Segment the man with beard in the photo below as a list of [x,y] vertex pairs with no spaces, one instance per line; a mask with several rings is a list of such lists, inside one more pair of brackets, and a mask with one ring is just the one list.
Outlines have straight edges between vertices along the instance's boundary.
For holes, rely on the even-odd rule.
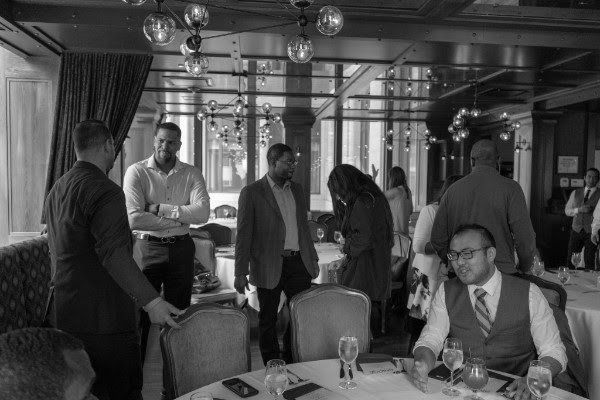
[[[181,146],[181,130],[175,123],[162,123],[157,126],[154,139],[154,153],[148,158],[130,166],[125,174],[124,185],[129,222],[134,235],[134,258],[152,285],[158,291],[163,287],[165,299],[180,309],[186,309],[190,304],[193,280],[195,245],[189,234],[189,224],[202,224],[208,220],[210,209],[209,198],[200,168],[181,162],[176,155]],[[142,313],[141,319],[142,337],[142,359],[144,359],[150,322],[146,313]]]

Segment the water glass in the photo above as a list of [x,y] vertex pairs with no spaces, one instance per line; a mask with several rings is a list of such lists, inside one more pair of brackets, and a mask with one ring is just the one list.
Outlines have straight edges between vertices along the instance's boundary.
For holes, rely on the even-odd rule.
[[[342,336],[339,340],[338,353],[341,360],[343,361],[344,365],[345,380],[339,383],[339,387],[343,389],[354,389],[357,387],[357,383],[352,381],[349,375],[348,369],[351,368],[352,361],[353,363],[357,357],[358,353],[358,338],[351,336]],[[347,370],[346,365],[348,368]]]
[[280,359],[272,359],[267,362],[265,376],[265,386],[269,394],[271,394],[275,400],[276,399],[283,394],[288,387],[288,380],[286,362]]
[[532,270],[533,275],[540,277],[544,275],[545,271],[545,266],[544,262],[540,260],[541,261],[534,262]]
[[341,244],[342,235],[341,231],[334,231],[334,235],[333,237],[336,243]]
[[558,267],[558,271],[557,275],[559,280],[563,286],[567,284],[567,283],[570,279],[570,272],[568,268],[563,266]]
[[465,398],[469,400],[483,400],[481,397],[477,396],[477,391],[485,387],[489,380],[489,376],[485,364],[485,362],[482,358],[475,357],[471,358],[468,358],[462,373],[463,382],[473,391],[474,394]]
[[552,376],[549,363],[539,360],[532,360],[530,363],[527,375],[527,385],[530,391],[538,400],[548,393],[552,385]]
[[454,388],[454,371],[462,366],[463,360],[462,342],[458,339],[454,338],[447,338],[444,343],[442,358],[445,365],[451,372],[450,381],[448,387],[443,388],[442,393],[448,396],[459,396],[460,392]]
[[211,393],[201,392],[195,392],[197,393],[193,393],[190,397],[190,400],[213,400],[212,394]]
[[319,239],[319,243],[322,243],[322,238],[323,240],[324,234],[325,234],[323,229],[321,228],[317,228],[316,233],[317,238]]

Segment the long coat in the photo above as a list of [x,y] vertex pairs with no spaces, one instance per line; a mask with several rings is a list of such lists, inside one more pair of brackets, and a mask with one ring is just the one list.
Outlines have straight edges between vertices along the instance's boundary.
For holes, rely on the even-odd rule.
[[345,239],[344,252],[346,256],[346,261],[342,268],[342,284],[346,286],[364,291],[372,301],[380,301],[390,297],[391,277],[391,249],[393,245],[393,222],[388,202],[383,195],[374,197],[368,193],[363,193],[357,197],[356,201],[349,208],[345,214],[345,219],[342,224],[342,233]]

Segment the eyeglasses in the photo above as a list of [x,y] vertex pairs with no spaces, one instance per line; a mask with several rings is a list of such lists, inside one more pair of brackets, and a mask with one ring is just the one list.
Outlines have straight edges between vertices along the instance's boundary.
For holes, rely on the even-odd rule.
[[459,256],[466,260],[467,259],[472,259],[475,252],[478,251],[487,249],[489,247],[480,247],[482,248],[474,249],[466,249],[459,251],[461,252],[452,251],[448,251],[447,256],[448,260],[453,261],[454,261],[458,260]]
[[277,162],[285,163],[286,164],[290,167],[292,167],[297,166],[299,162],[296,160],[291,160],[287,161],[283,160],[277,160]]

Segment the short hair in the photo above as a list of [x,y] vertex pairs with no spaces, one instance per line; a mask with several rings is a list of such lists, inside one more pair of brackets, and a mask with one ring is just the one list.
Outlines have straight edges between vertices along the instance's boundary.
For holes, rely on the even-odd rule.
[[289,152],[293,154],[292,149],[288,145],[281,143],[276,143],[269,147],[267,154],[267,160],[269,165],[271,165],[281,158],[285,152]]
[[162,129],[171,131],[175,131],[178,135],[179,138],[181,138],[181,131],[180,127],[176,124],[172,122],[164,122],[166,123],[161,123],[157,124],[156,129],[154,135],[155,136],[157,135],[159,130]]
[[72,134],[72,138],[76,152],[83,152],[103,145],[108,139],[112,137],[106,124],[102,121],[93,119],[89,119],[77,123]]
[[66,362],[64,352],[70,350],[74,351],[85,350],[82,342],[71,335],[57,329],[45,328],[25,328],[0,335],[0,398],[5,400],[30,399],[64,399],[66,387],[74,380],[77,373]]
[[487,139],[481,139],[474,144],[471,150],[470,157],[471,159],[479,161],[485,161],[489,163],[496,162],[498,157],[498,152],[496,143],[491,140]]
[[492,247],[496,248],[496,242],[493,236],[489,230],[483,226],[478,224],[463,224],[458,227],[452,235],[451,240],[467,232],[476,232],[480,233],[482,246],[487,248]]
[[597,168],[591,167],[586,170],[586,175],[587,173],[587,172],[592,171],[595,173],[597,178],[600,178],[600,172]]

